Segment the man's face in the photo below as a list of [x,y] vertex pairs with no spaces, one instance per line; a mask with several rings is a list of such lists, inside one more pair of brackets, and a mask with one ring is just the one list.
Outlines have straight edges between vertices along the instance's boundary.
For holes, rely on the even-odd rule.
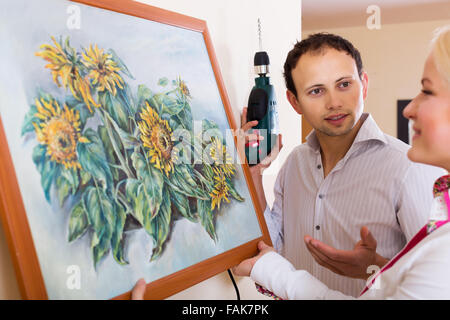
[[321,53],[307,53],[301,56],[296,66],[292,71],[292,76],[297,92],[297,98],[288,90],[288,99],[297,112],[304,115],[306,119],[317,132],[329,136],[340,136],[349,133],[355,126],[363,112],[364,100],[367,93],[367,74],[363,73],[362,80],[359,76],[356,64],[353,58],[345,52],[326,47]]

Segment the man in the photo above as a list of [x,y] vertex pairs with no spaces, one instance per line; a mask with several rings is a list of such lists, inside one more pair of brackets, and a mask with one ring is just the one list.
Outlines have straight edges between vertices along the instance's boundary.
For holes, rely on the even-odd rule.
[[[432,184],[442,173],[441,169],[413,163],[407,159],[408,145],[383,133],[369,114],[363,112],[364,103],[368,90],[368,75],[364,72],[359,52],[350,42],[338,36],[329,34],[314,34],[294,46],[286,60],[284,73],[287,89],[287,98],[294,109],[306,119],[315,130],[307,137],[307,143],[298,146],[291,152],[279,172],[275,186],[275,199],[271,211],[267,205],[262,184],[262,173],[278,155],[276,150],[259,164],[250,168],[261,206],[266,209],[264,213],[274,247],[281,253],[298,269],[306,270],[329,287],[348,295],[358,296],[371,272],[377,271],[372,266],[381,267],[400,250],[406,243],[427,221],[432,199]],[[133,289],[134,299],[142,297],[146,282],[141,282]],[[241,131],[246,131],[257,124],[253,122],[245,123],[246,112],[244,108]],[[259,138],[254,135],[247,135],[248,139]],[[278,144],[281,149],[281,137]]]
[[[369,114],[362,112],[368,89],[368,75],[364,72],[359,52],[350,42],[336,35],[320,33],[312,35],[295,45],[286,59],[284,74],[287,88],[287,98],[296,112],[304,116],[314,129],[308,137],[306,143],[296,147],[290,154],[279,172],[274,189],[275,200],[271,210],[267,207],[262,184],[262,171],[270,165],[270,161],[254,166],[251,171],[261,205],[267,208],[264,213],[274,247],[280,252],[298,269],[307,270],[330,288],[357,297],[364,286],[367,278],[396,254],[427,220],[432,198],[431,185],[442,173],[441,169],[412,163],[406,156],[408,145],[382,132]],[[243,123],[242,129],[247,130],[250,125]]]

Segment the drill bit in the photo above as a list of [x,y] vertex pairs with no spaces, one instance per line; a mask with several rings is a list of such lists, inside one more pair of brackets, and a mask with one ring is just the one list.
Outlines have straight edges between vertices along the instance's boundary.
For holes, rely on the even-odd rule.
[[263,51],[262,46],[262,39],[261,24],[260,18],[258,18],[258,29],[259,45],[259,51]]

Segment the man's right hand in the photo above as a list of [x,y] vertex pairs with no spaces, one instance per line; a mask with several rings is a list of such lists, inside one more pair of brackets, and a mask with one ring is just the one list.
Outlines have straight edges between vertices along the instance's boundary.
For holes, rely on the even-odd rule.
[[[277,157],[282,147],[282,136],[283,135],[279,134],[278,139],[270,154],[265,157],[261,162],[255,165],[249,167],[261,207],[264,210],[267,204],[263,188],[262,179],[262,175],[264,170],[268,168],[271,164]],[[242,151],[242,156],[245,157],[245,146],[247,143],[251,143],[255,141],[259,141],[264,139],[264,137],[253,133],[252,134],[248,133],[249,130],[258,124],[258,120],[247,122],[247,107],[244,107],[241,116],[241,127],[238,133],[238,149]]]

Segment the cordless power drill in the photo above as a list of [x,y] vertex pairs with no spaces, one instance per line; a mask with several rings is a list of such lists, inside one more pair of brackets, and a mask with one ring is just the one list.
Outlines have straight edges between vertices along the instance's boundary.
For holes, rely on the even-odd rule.
[[268,54],[264,51],[262,51],[260,26],[260,22],[258,18],[259,35],[260,39],[260,51],[255,53],[254,60],[255,73],[259,75],[255,79],[255,85],[250,92],[247,108],[247,122],[257,120],[258,124],[248,131],[263,136],[264,140],[253,141],[246,144],[246,155],[249,166],[259,164],[272,150],[277,141],[279,131],[279,127],[277,105],[274,87],[270,83],[270,78],[266,75],[270,72],[268,68],[270,63]]

